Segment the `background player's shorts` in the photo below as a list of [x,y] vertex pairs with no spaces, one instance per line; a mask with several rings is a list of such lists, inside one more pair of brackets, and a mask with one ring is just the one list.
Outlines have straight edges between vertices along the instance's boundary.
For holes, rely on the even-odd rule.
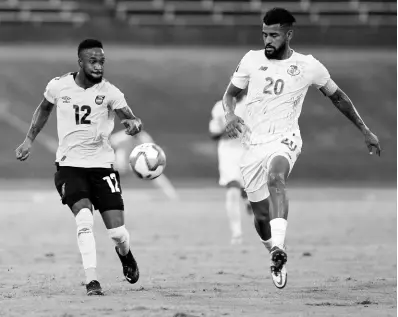
[[243,187],[243,182],[239,165],[240,165],[240,160],[244,151],[242,145],[238,143],[238,146],[229,146],[229,144],[220,144],[218,151],[218,156],[219,180],[219,185],[223,186],[227,186],[230,182],[238,182]]
[[267,183],[268,173],[272,159],[277,156],[283,156],[289,161],[290,167],[289,174],[301,152],[302,145],[302,141],[299,133],[291,133],[285,135],[277,140],[262,144],[252,145],[248,149],[243,156],[241,162],[240,167],[243,179],[245,189],[248,195],[249,201],[256,202],[266,199],[269,195]]
[[112,168],[84,168],[64,166],[59,166],[54,176],[54,180],[56,188],[61,197],[62,203],[67,205],[71,208],[75,203],[84,198],[89,198],[95,209],[96,209],[102,212],[109,210],[124,210],[124,205],[122,197],[122,189],[121,189],[119,173]]

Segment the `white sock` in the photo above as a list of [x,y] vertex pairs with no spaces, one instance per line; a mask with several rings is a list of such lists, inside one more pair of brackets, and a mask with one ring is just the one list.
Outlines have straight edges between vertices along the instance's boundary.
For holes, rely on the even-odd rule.
[[130,249],[130,245],[129,241],[130,237],[128,232],[124,225],[116,228],[108,229],[108,232],[109,236],[115,244],[118,249],[119,254],[123,256],[124,256],[128,253]]
[[264,245],[268,251],[270,251],[272,247],[272,238],[269,239],[265,241],[261,239],[260,239],[261,241]]
[[94,235],[93,230],[94,219],[90,209],[86,208],[82,208],[78,213],[75,218],[76,223],[77,227],[77,239],[78,245],[82,258],[83,266],[85,270],[86,280],[87,284],[93,280],[97,280],[96,269],[96,247]]
[[272,240],[272,247],[276,246],[282,249],[284,249],[284,247],[286,232],[288,221],[283,218],[275,218],[270,221]]
[[232,235],[232,237],[239,237],[242,235],[241,222],[240,202],[241,196],[241,191],[237,188],[233,187],[227,189],[226,196],[226,203],[225,205]]

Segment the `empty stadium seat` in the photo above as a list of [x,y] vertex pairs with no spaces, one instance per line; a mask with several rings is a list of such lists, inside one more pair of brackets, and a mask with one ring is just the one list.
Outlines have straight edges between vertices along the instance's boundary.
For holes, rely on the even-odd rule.
[[89,16],[83,12],[79,12],[79,5],[78,1],[46,0],[4,0],[0,2],[0,23],[69,23],[77,25],[83,24],[89,20]]
[[[364,0],[285,0],[279,1],[257,0],[143,0],[104,0],[114,8],[117,17],[135,24],[152,24],[201,25],[217,24],[236,25],[256,25],[261,22],[262,14],[273,7],[283,7],[293,12],[297,19],[299,24],[339,25],[366,24],[369,18],[384,16],[392,17],[396,12],[396,3],[391,0],[376,1]],[[378,19],[379,23],[382,23],[382,19]]]

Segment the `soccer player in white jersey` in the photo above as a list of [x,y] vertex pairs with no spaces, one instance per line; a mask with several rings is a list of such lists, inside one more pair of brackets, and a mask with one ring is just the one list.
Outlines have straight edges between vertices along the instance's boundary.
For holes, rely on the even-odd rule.
[[[370,153],[373,154],[373,147],[380,156],[381,149],[377,136],[371,132],[359,115],[350,99],[331,78],[327,69],[313,55],[303,55],[290,48],[290,41],[293,35],[293,26],[295,19],[290,12],[281,8],[274,8],[267,12],[263,18],[262,33],[265,48],[261,50],[251,50],[243,57],[232,78],[223,97],[223,102],[227,124],[227,134],[233,138],[237,137],[244,127],[251,132],[248,151],[243,155],[241,162],[241,170],[245,188],[252,206],[256,222],[256,229],[266,248],[270,251],[272,281],[277,288],[285,287],[287,280],[285,238],[287,226],[288,202],[286,191],[286,181],[301,151],[302,143],[298,122],[305,96],[309,87],[315,85],[362,133]],[[233,98],[245,88],[248,88],[247,107],[246,121],[235,114]]]
[[17,159],[23,161],[29,157],[33,142],[46,123],[55,105],[57,110],[57,123],[59,146],[56,155],[56,163],[57,170],[54,177],[55,186],[61,197],[62,203],[69,206],[75,217],[77,228],[77,241],[85,271],[87,295],[104,295],[97,277],[96,268],[97,264],[95,239],[93,233],[93,208],[99,210],[110,237],[115,244],[115,250],[122,264],[124,276],[129,283],[136,283],[139,278],[139,269],[130,249],[129,234],[125,227],[123,202],[119,174],[113,169],[114,153],[109,141],[109,137],[114,127],[115,113],[126,127],[126,133],[133,135],[139,133],[142,127],[141,120],[135,116],[129,107],[122,92],[108,81],[103,78],[105,58],[102,42],[88,38],[78,45],[78,58],[79,72],[69,73],[51,80],[45,89],[44,98],[34,113],[30,128],[23,143],[16,150]]
[[[241,212],[241,207],[251,210],[250,204],[248,203],[247,196],[243,190],[243,183],[239,166],[240,159],[244,152],[244,145],[240,139],[230,139],[226,133],[226,122],[221,99],[213,107],[211,113],[211,119],[209,125],[210,134],[213,140],[218,141],[217,151],[218,157],[219,179],[219,185],[226,188],[225,204],[231,232],[231,245],[237,245],[242,243]],[[235,113],[245,121],[245,106],[246,94],[244,90],[236,98],[236,104]]]
[[[149,134],[149,133],[143,130],[137,134],[132,137],[128,135],[122,130],[112,134],[110,138],[111,145],[115,151],[115,168],[122,176],[132,171],[129,161],[129,157],[133,149],[137,146],[144,143],[154,143],[153,138]],[[179,198],[177,193],[174,187],[164,173],[152,180],[154,185],[161,189],[170,200],[176,200]]]

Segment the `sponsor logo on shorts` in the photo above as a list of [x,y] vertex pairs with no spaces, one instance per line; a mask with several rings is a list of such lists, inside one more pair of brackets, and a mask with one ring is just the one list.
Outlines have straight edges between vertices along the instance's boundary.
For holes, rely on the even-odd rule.
[[290,65],[290,66],[287,71],[288,74],[292,76],[295,76],[300,74],[300,72],[299,68],[295,65]]
[[268,68],[269,67],[263,66],[262,66],[258,69],[261,71],[266,71]]
[[97,97],[96,95],[95,102],[97,105],[101,105],[103,102],[105,98],[105,96],[103,95],[98,95]]

